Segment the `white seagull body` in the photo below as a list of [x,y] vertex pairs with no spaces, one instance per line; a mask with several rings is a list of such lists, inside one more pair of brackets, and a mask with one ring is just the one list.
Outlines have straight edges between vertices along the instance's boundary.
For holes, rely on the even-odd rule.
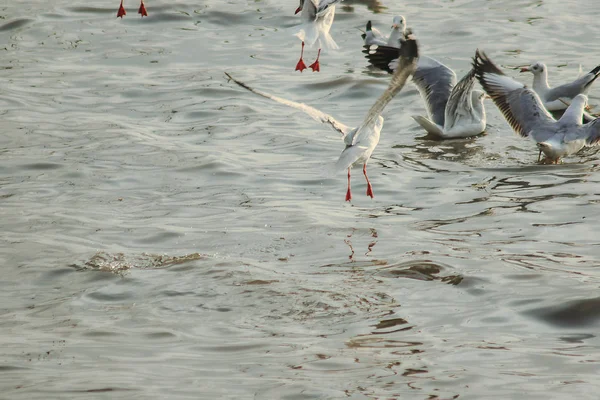
[[335,16],[335,5],[343,0],[300,0],[299,6],[295,13],[301,12],[301,19],[304,21],[298,26],[299,30],[295,34],[302,42],[302,50],[300,58],[295,69],[301,72],[307,68],[303,61],[303,53],[305,44],[311,47],[317,42],[319,49],[317,58],[315,62],[309,66],[314,71],[320,71],[319,59],[320,53],[322,48],[331,49],[337,49],[339,48],[329,33]]
[[413,116],[414,120],[430,134],[442,139],[467,137],[481,134],[486,129],[486,115],[483,103],[486,94],[479,90],[474,90],[475,74],[473,68],[456,84],[456,74],[449,68],[431,57],[421,57],[416,70],[413,76],[413,80],[426,104],[428,117],[418,116]]
[[561,118],[557,121],[546,109],[537,93],[520,83],[505,75],[484,53],[478,50],[473,60],[473,67],[478,80],[484,89],[498,107],[514,131],[523,137],[530,137],[535,141],[538,147],[546,156],[546,162],[558,163],[560,158],[575,154],[584,147],[597,145],[600,139],[600,120],[596,119],[584,125],[581,121],[587,101],[587,96],[580,94],[575,96]]
[[400,44],[400,40],[404,37],[406,30],[406,19],[402,16],[397,16],[393,18],[392,30],[387,38],[378,30],[372,27],[371,21],[367,22],[365,33],[362,36],[365,45],[372,45],[374,44],[382,46],[387,46],[399,48]]
[[558,111],[565,110],[577,94],[583,94],[587,95],[593,82],[600,76],[600,65],[572,82],[551,88],[548,83],[548,72],[547,67],[544,63],[538,62],[528,66],[521,68],[521,72],[532,72],[534,77],[532,87],[539,96],[547,110],[552,111]]
[[408,78],[415,70],[418,57],[418,48],[416,40],[411,39],[407,41],[407,45],[402,48],[399,67],[394,74],[388,87],[369,110],[361,125],[354,129],[338,121],[331,116],[305,104],[285,99],[254,89],[226,74],[233,81],[244,88],[256,94],[294,108],[301,110],[317,121],[328,124],[335,130],[341,133],[346,146],[340,155],[336,164],[336,170],[348,170],[348,184],[346,196],[346,201],[351,201],[350,175],[351,167],[362,162],[364,175],[367,182],[367,195],[373,198],[373,190],[366,171],[366,165],[380,138],[380,133],[383,126],[384,119],[381,114],[385,107],[400,91]]

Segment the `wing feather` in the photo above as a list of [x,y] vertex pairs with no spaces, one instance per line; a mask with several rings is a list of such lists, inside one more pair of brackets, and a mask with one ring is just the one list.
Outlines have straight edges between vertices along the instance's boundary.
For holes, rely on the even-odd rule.
[[234,78],[225,71],[225,75],[231,80],[243,88],[258,95],[285,105],[302,111],[318,122],[329,124],[333,129],[339,132],[344,136],[353,129],[348,126],[340,122],[331,116],[315,108],[302,103],[300,103],[289,100],[255,89],[240,81]]
[[473,62],[473,67],[476,76],[485,91],[492,99],[514,131],[523,137],[531,136],[537,142],[544,141],[556,132],[556,121],[544,107],[538,95],[531,89],[507,76],[482,52],[477,50]]

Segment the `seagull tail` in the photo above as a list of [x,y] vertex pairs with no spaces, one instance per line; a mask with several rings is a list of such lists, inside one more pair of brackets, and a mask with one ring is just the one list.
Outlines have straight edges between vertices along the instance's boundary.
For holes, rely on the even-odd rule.
[[413,119],[424,129],[430,134],[439,137],[443,137],[444,135],[443,130],[436,124],[427,118],[422,116],[412,116]]
[[334,167],[335,172],[341,172],[346,170],[359,160],[362,159],[367,158],[365,153],[369,150],[365,147],[361,146],[354,145],[356,146],[349,146],[344,149]]
[[339,47],[332,37],[329,33],[330,32],[321,32],[319,37],[320,47],[327,49],[332,49],[336,50],[340,48]]
[[299,30],[294,34],[308,46],[312,47],[316,42],[319,38],[319,30],[316,24],[312,23],[304,23],[299,26]]

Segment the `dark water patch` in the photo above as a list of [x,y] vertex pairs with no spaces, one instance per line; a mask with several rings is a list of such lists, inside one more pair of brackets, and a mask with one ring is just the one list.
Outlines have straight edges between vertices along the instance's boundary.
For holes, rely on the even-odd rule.
[[570,343],[578,344],[583,343],[587,340],[596,337],[595,335],[591,334],[571,334],[573,335],[563,336],[559,337],[559,339],[565,342]]
[[201,14],[200,19],[203,23],[206,22],[214,24],[221,28],[224,26],[236,26],[248,24],[250,21],[260,15],[252,11],[247,11],[242,10],[238,13],[233,13],[218,11],[211,10]]
[[105,331],[100,331],[96,330],[94,331],[89,331],[82,333],[83,336],[96,338],[107,337],[112,337],[119,336],[119,332]]
[[41,162],[37,162],[39,163],[26,164],[21,166],[21,168],[25,169],[34,170],[51,170],[58,169],[63,167],[63,165],[55,163]]
[[15,30],[24,26],[34,21],[33,19],[23,18],[8,22],[4,24],[0,25],[0,32],[7,31]]
[[170,332],[165,331],[163,332],[158,332],[148,333],[143,336],[147,338],[148,339],[152,340],[156,340],[169,339],[175,338],[178,336]]
[[346,346],[350,348],[407,348],[421,346],[424,344],[418,341],[409,341],[390,339],[383,336],[367,335],[369,336],[361,336],[351,339],[346,342]]
[[41,280],[46,283],[49,282],[56,280],[60,280],[64,278],[65,276],[70,274],[74,272],[75,271],[71,268],[58,268],[45,273],[43,275]]
[[174,232],[161,232],[155,234],[137,239],[135,242],[141,244],[159,244],[167,242],[171,240],[175,240],[183,236],[183,234]]
[[105,388],[86,389],[78,390],[72,390],[69,392],[78,393],[105,393],[110,392],[129,391],[133,391],[136,389],[125,388],[111,387],[107,387]]
[[454,269],[451,267],[442,265],[429,260],[418,261],[417,260],[401,263],[387,266],[379,270],[375,275],[391,278],[404,278],[428,281],[439,280],[454,285],[460,284],[463,279],[463,276],[456,274],[442,276],[438,276],[441,272],[447,269]]
[[26,368],[12,365],[0,365],[0,372],[16,371],[21,370],[26,370],[30,368]]
[[236,344],[216,346],[212,346],[208,347],[208,346],[202,348],[202,352],[221,352],[225,353],[238,352],[248,352],[246,351],[261,349],[268,346],[264,343],[257,344]]
[[597,325],[600,321],[600,297],[570,301],[565,303],[552,306],[539,308],[526,311],[523,313],[555,326],[567,328],[582,327],[587,327]]
[[117,292],[106,293],[98,291],[97,292],[93,292],[86,294],[86,297],[90,298],[97,301],[104,302],[120,302],[131,299],[135,297],[133,292],[129,291]]
[[406,331],[413,329],[413,326],[407,324],[409,322],[402,318],[394,318],[392,319],[382,320],[374,326],[375,329],[370,333],[380,335],[385,334],[390,334],[399,332]]

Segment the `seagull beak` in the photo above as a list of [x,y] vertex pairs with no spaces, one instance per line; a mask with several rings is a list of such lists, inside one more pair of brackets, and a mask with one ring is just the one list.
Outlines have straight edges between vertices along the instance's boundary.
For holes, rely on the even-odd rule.
[[303,10],[301,9],[303,8],[299,7],[295,10],[295,13],[293,14],[297,14]]
[[392,29],[397,29],[400,27],[396,24],[393,24],[392,27]]
[[520,71],[521,73],[525,72],[529,72],[530,70],[531,69],[527,66],[525,67],[521,67]]

